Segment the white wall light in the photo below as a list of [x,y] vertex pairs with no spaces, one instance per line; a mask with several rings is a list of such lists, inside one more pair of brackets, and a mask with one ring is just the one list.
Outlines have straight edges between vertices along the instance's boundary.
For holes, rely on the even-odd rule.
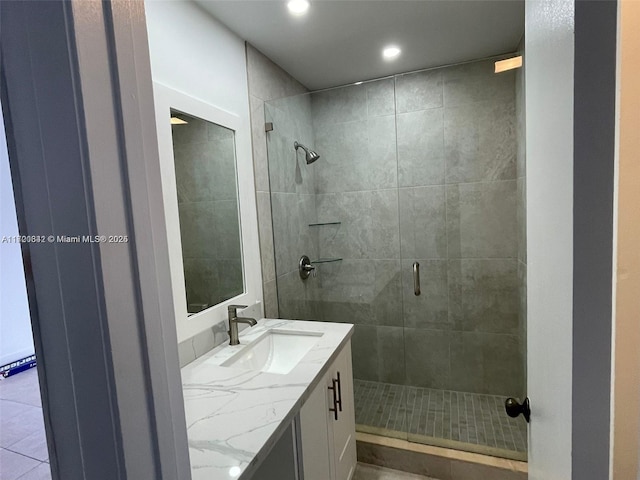
[[310,4],[308,0],[290,0],[287,4],[288,9],[291,14],[297,16],[303,15],[309,10]]
[[523,63],[523,59],[522,56],[518,56],[495,62],[495,73],[499,73],[521,67]]
[[397,58],[400,54],[401,53],[401,49],[395,46],[388,46],[383,49],[382,54],[384,59],[389,60]]

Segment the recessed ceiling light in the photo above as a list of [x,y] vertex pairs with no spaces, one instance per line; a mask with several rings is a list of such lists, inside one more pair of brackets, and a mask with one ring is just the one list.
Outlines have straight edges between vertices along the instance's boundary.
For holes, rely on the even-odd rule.
[[385,59],[393,59],[399,56],[401,52],[400,48],[399,48],[395,46],[389,46],[384,48],[382,54]]
[[309,10],[310,4],[308,0],[290,0],[287,4],[290,13],[294,15],[299,16],[304,14]]
[[173,125],[177,125],[185,124],[189,123],[177,117],[171,117],[171,122],[169,122]]

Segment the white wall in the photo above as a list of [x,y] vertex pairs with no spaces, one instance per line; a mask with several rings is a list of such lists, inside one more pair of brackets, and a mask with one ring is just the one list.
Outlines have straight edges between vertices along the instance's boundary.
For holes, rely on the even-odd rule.
[[528,273],[527,280],[528,330],[527,334],[528,392],[531,402],[532,415],[529,433],[529,479],[534,480],[566,480],[571,478],[572,419],[573,235],[573,192],[574,4],[573,0],[526,2],[525,13],[526,154],[527,162],[526,195],[527,215],[527,247]]
[[[20,245],[16,243],[0,243],[0,366],[17,360],[33,354],[34,350],[24,273]],[[9,167],[3,118],[0,111],[0,241],[3,236],[11,236],[18,235],[18,229],[14,199]]]
[[248,92],[246,62],[244,41],[191,1],[178,1],[146,0],[145,4],[153,80],[164,85],[239,116],[249,122]]
[[[172,214],[176,200],[174,189],[165,182],[173,177],[167,170],[167,151],[171,149],[170,130],[163,123],[158,125],[161,165],[164,172],[163,180],[169,239],[169,253],[172,266],[172,282],[181,290],[174,297],[178,327],[178,341],[183,342],[224,321],[227,315],[225,304],[242,303],[254,307],[243,311],[242,316],[263,317],[261,275],[250,129],[250,117],[245,42],[193,2],[146,0],[145,5],[153,81],[238,118],[236,133],[236,149],[243,244],[245,294],[218,306],[192,316],[187,321],[182,297],[183,285],[182,274],[176,266],[182,264],[174,259],[181,254],[174,230],[178,230],[177,215]],[[163,99],[156,88],[156,109],[159,116]]]

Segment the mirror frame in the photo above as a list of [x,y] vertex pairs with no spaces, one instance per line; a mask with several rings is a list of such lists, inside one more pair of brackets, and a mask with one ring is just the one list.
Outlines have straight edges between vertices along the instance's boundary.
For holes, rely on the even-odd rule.
[[[164,208],[167,232],[168,254],[177,331],[178,344],[219,323],[227,320],[227,306],[234,304],[242,304],[252,306],[262,301],[261,274],[261,266],[259,248],[250,127],[241,117],[154,81],[154,98],[159,149],[161,181],[164,201]],[[181,241],[172,133],[170,124],[171,108],[232,130],[235,134],[236,173],[242,252],[244,293],[197,313],[188,316]]]

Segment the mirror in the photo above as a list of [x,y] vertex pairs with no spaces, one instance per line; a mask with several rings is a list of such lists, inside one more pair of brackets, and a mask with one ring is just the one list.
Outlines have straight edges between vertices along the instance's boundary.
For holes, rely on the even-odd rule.
[[243,293],[244,287],[241,235],[241,227],[239,218],[235,137],[233,130],[171,108],[171,124],[183,265],[188,314],[192,315]]

